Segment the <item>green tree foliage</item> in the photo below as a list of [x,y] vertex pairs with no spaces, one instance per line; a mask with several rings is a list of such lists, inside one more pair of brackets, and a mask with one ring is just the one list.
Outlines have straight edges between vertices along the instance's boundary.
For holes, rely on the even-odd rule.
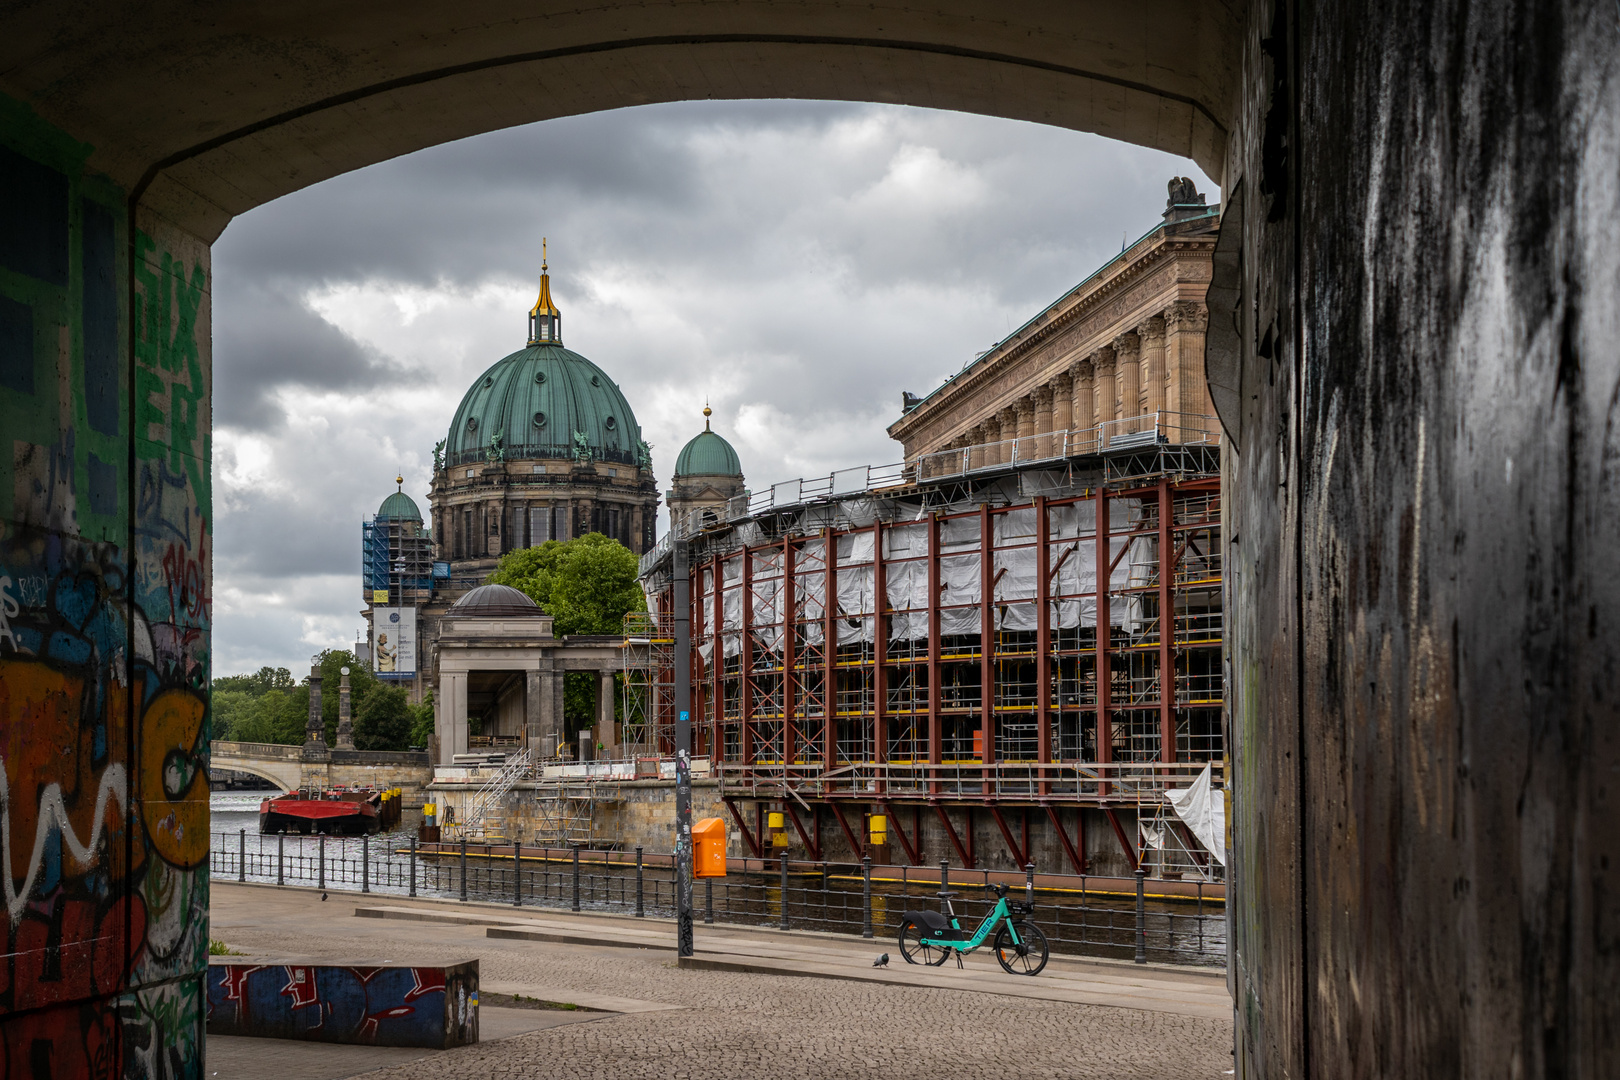
[[486,583],[510,585],[528,595],[554,618],[554,632],[560,636],[571,634],[621,634],[625,614],[645,609],[645,598],[637,579],[638,563],[636,556],[619,542],[596,532],[568,541],[551,541],[504,555]]
[[[638,580],[638,559],[619,542],[595,532],[568,541],[551,541],[504,555],[486,583],[509,585],[525,593],[554,618],[554,632],[560,636],[572,634],[621,634],[626,613],[646,610],[645,597]],[[564,679],[564,713],[568,736],[594,723],[595,677],[591,672],[569,672]]]
[[361,750],[405,750],[408,744],[414,719],[407,693],[397,686],[381,685],[369,691],[363,704],[354,716],[353,727],[355,746]]
[[221,677],[213,680],[212,688],[216,695],[222,692],[243,692],[254,698],[260,698],[272,690],[289,690],[297,684],[287,667],[273,668],[264,665],[256,673]]
[[410,707],[412,716],[409,738],[409,745],[426,749],[430,746],[435,734],[434,698],[431,689],[425,696],[423,703]]

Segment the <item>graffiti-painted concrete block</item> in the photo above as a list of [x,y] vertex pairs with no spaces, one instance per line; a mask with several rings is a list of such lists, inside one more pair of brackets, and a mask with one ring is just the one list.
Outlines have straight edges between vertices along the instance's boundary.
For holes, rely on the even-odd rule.
[[211,957],[207,979],[208,1005],[207,1030],[212,1034],[281,1038],[388,1046],[408,1046],[446,1049],[478,1042],[478,960],[443,966],[387,963],[312,961],[285,958]]

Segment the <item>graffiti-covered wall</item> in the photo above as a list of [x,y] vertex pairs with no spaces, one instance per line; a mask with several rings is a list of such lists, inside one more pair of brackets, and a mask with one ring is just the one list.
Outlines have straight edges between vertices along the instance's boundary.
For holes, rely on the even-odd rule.
[[207,936],[208,718],[210,566],[208,248],[151,218],[129,222],[125,192],[83,168],[91,150],[0,98],[0,764],[0,849],[7,948],[0,966],[0,1072],[11,1077],[194,1076],[201,1071]]

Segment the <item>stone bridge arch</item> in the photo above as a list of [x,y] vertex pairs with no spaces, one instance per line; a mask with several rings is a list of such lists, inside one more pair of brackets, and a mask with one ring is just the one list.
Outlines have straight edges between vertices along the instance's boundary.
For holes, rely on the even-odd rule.
[[298,747],[216,740],[210,743],[210,767],[253,774],[278,785],[284,792],[300,787],[301,753]]

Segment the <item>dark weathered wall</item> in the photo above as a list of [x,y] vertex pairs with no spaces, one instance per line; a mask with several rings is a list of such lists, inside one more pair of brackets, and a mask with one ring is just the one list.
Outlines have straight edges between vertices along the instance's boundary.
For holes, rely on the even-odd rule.
[[[1620,719],[1615,681],[1620,669],[1620,369],[1620,10],[1614,3],[1484,2],[1310,4],[1296,25],[1257,13],[1249,45],[1250,93],[1229,182],[1242,178],[1246,209],[1240,450],[1233,457],[1234,722],[1238,777],[1236,940],[1243,1075],[1335,1077],[1620,1076],[1620,911],[1610,862],[1620,857]],[[1273,35],[1274,53],[1296,61],[1275,85],[1260,41]]]
[[89,148],[0,98],[0,836],[6,862],[0,962],[0,1076],[186,1076],[201,1071],[208,890],[207,678],[209,652],[208,249],[147,214],[130,223],[125,192],[84,165]]

